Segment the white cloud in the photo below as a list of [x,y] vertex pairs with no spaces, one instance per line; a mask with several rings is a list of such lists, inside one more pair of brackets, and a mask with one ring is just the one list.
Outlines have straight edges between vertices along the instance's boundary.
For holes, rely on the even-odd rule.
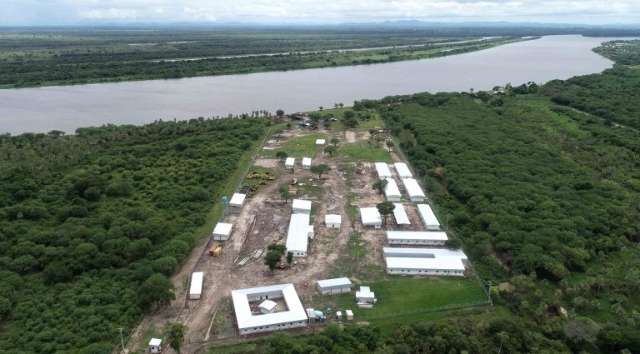
[[25,22],[33,24],[43,23],[91,21],[101,20],[120,21],[155,21],[159,22],[222,21],[265,22],[351,22],[408,19],[416,19],[436,21],[513,21],[603,24],[608,23],[640,23],[640,0],[634,0],[417,0],[205,0],[0,0],[0,23]]

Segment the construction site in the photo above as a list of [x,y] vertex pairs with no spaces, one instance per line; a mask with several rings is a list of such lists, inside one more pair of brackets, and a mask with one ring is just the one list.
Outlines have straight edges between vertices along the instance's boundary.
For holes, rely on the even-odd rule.
[[[417,205],[405,197],[394,204],[405,212],[383,216],[379,228],[364,224],[359,212],[360,208],[374,208],[385,200],[385,193],[375,186],[381,177],[375,161],[380,160],[393,167],[394,162],[406,162],[392,147],[392,137],[384,129],[350,130],[321,128],[312,131],[304,128],[283,129],[267,139],[254,159],[236,194],[223,198],[224,213],[213,230],[192,252],[188,260],[173,277],[176,299],[168,306],[145,318],[133,334],[129,344],[132,351],[144,350],[151,337],[161,336],[161,330],[167,322],[181,322],[187,327],[183,352],[198,352],[207,347],[247,340],[247,333],[240,333],[231,295],[234,290],[279,284],[292,284],[305,307],[312,306],[333,312],[327,318],[335,320],[336,308],[348,312],[355,323],[368,323],[359,310],[351,310],[355,305],[353,294],[325,297],[319,294],[316,285],[317,280],[347,276],[356,284],[363,285],[389,280],[395,277],[385,273],[384,249],[386,245],[385,229],[416,231],[425,230]],[[288,255],[291,245],[286,236],[292,232],[290,222],[299,208],[307,208],[311,210],[301,210],[308,215],[309,231],[304,254]],[[265,257],[273,245],[286,245],[287,251],[272,271],[265,263]],[[473,297],[484,301],[483,291],[474,280],[464,280],[464,286],[472,288]],[[192,273],[203,273],[199,290],[193,295]],[[322,323],[314,323],[291,331],[312,331],[322,328]],[[272,307],[287,308],[282,299],[274,300]],[[260,310],[256,301],[247,307],[254,312]],[[390,178],[400,179],[399,173],[392,167]],[[363,158],[371,152],[376,152],[375,160]],[[322,171],[312,166],[326,166]],[[408,192],[400,185],[402,193]]]

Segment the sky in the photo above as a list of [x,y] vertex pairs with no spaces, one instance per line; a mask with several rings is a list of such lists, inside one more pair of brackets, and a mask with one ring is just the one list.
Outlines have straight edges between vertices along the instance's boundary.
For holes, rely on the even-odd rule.
[[168,23],[235,22],[281,24],[368,22],[403,20],[418,20],[440,22],[492,22],[496,21],[604,25],[611,24],[640,25],[640,0],[341,0],[0,0],[0,26],[31,25],[61,25],[115,23]]

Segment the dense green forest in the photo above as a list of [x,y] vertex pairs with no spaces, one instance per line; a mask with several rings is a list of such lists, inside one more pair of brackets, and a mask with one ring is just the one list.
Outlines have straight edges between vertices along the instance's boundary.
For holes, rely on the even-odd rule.
[[[412,353],[505,352],[511,353],[606,352],[640,352],[640,249],[640,157],[640,131],[616,123],[638,126],[640,116],[621,112],[639,112],[637,62],[631,62],[599,74],[552,82],[542,87],[532,84],[506,88],[505,95],[482,92],[470,94],[421,94],[358,102],[353,109],[361,111],[375,109],[379,112],[416,170],[456,243],[460,243],[471,259],[476,272],[493,284],[492,296],[497,307],[491,312],[451,316],[445,320],[409,324],[389,333],[372,328],[333,328],[321,334],[301,337],[279,337],[245,351],[277,353],[346,352]],[[556,97],[561,94],[579,96],[592,104],[584,107]],[[579,82],[581,93],[576,93]]]
[[140,319],[142,314],[173,299],[172,285],[168,278],[203,235],[199,233],[229,176],[237,167],[239,159],[264,135],[267,121],[260,119],[233,119],[211,120],[200,119],[180,122],[159,122],[139,127],[127,126],[78,129],[76,136],[65,136],[58,132],[0,137],[0,353],[110,353],[119,339],[118,327],[123,327],[126,334]]
[[640,106],[633,102],[640,102],[640,40],[622,42],[622,41],[607,42],[595,51],[614,60],[617,64],[611,69],[599,74],[575,77],[564,81],[559,80],[553,81],[544,86],[543,93],[549,96],[556,104],[570,106],[606,119],[608,124],[612,125],[617,124],[640,128]]

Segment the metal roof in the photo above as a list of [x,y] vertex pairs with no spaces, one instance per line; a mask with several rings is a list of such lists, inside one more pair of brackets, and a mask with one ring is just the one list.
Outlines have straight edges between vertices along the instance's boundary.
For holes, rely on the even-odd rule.
[[325,223],[328,224],[341,224],[341,215],[337,214],[326,214],[325,217]]
[[151,340],[149,342],[149,346],[160,346],[162,342],[162,339],[156,338],[151,338]]
[[394,203],[394,208],[393,212],[396,223],[396,224],[401,225],[409,225],[411,224],[407,214],[404,207],[401,203]]
[[196,272],[192,273],[191,281],[189,294],[202,294],[203,280],[204,273],[202,272]]
[[294,166],[295,162],[295,158],[291,157],[287,157],[289,158],[286,158],[285,162],[285,166],[292,166],[290,167]]
[[302,165],[305,166],[311,166],[312,159],[308,157],[304,157],[302,160]]
[[398,269],[412,269],[435,270],[460,270],[464,271],[465,267],[461,259],[456,257],[441,257],[429,258],[421,257],[423,258],[409,257],[385,257],[387,268]]
[[286,244],[287,251],[292,251],[307,252],[309,232],[312,232],[312,227],[309,223],[310,218],[309,214],[303,214],[293,213],[291,217],[288,229]]
[[231,233],[233,224],[230,223],[218,222],[215,227],[213,231],[214,236],[215,235],[222,235],[227,236]]
[[360,208],[360,214],[363,225],[381,225],[382,223],[382,219],[380,214],[377,208],[375,207],[368,207],[364,208]]
[[421,218],[425,226],[440,226],[440,224],[436,216],[431,207],[427,204],[418,204],[417,207]]
[[394,163],[394,166],[400,178],[410,178],[414,176],[412,174],[406,163],[402,162],[396,162],[398,163]]
[[377,172],[379,178],[382,179],[388,177],[392,177],[391,171],[390,170],[387,164],[383,162],[375,162],[375,168]]
[[384,178],[387,182],[384,191],[386,198],[400,198],[401,194],[397,184],[393,178]]
[[317,283],[319,287],[324,288],[343,286],[349,286],[353,285],[349,278],[345,277],[340,277],[342,278],[337,278],[321,280],[318,280]]
[[292,209],[294,210],[299,209],[301,210],[310,211],[312,206],[312,202],[308,200],[297,199],[293,199],[292,204]]
[[326,141],[325,139],[317,139],[316,141],[316,145],[324,145]]
[[444,241],[448,240],[447,233],[440,231],[386,231],[386,236],[389,241],[396,240],[423,240]]
[[425,195],[422,189],[418,183],[414,178],[402,178],[403,183],[407,192],[410,197],[425,197]]
[[[293,284],[279,284],[275,285],[252,288],[232,290],[231,294],[237,323],[239,329],[273,325],[299,321],[305,321],[308,319],[305,311],[294,287]],[[281,291],[288,310],[284,311],[266,314],[252,314],[247,295],[276,292]]]
[[383,255],[386,257],[398,257],[421,258],[429,258],[448,257],[452,257],[466,260],[467,258],[466,254],[460,249],[455,250],[444,248],[413,248],[405,247],[401,248],[395,247],[383,247]]
[[246,197],[246,194],[236,193],[234,193],[229,203],[232,205],[236,205],[241,206],[243,203]]

